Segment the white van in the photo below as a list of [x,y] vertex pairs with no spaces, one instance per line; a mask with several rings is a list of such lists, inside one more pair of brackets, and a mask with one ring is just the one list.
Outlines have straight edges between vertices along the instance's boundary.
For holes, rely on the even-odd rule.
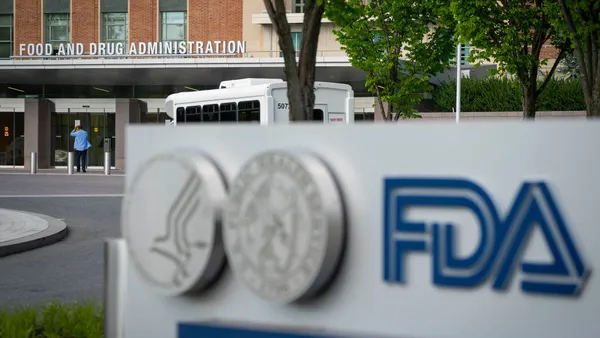
[[[177,93],[166,97],[166,113],[172,120],[169,125],[192,123],[227,122],[252,122],[267,125],[289,123],[289,105],[287,97],[287,83],[279,79],[241,79],[221,82],[219,89]],[[322,82],[315,82],[315,96],[314,119],[328,124],[339,123],[349,124],[354,122],[354,92],[349,85],[336,83]]]

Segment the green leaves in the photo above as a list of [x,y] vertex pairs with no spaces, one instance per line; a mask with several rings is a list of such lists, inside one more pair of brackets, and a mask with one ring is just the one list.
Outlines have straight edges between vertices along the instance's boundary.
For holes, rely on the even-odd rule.
[[[461,85],[462,96],[461,101],[461,111],[466,112],[505,112],[520,111],[522,107],[522,91],[519,81],[493,77],[484,78],[463,78]],[[539,96],[537,106],[539,111],[577,111],[586,110],[580,81],[572,79],[552,79],[545,90]],[[456,81],[447,81],[438,86],[433,92],[433,100],[440,111],[451,112],[455,105],[456,89]]]
[[449,13],[445,8],[447,1],[377,0],[373,0],[364,6],[362,0],[329,0],[326,6],[326,16],[335,23],[337,28],[334,32],[350,59],[351,65],[364,71],[367,75],[366,86],[380,101],[388,103],[391,109],[383,115],[386,120],[391,119],[392,113],[399,113],[396,117],[419,117],[412,107],[420,102],[421,98],[418,94],[427,91],[431,88],[428,81],[429,77],[443,71],[451,61],[454,51],[454,24]]
[[91,302],[66,305],[51,303],[41,308],[25,307],[17,309],[13,311],[4,311],[0,312],[0,337],[24,338],[102,338],[104,334],[103,331],[103,309]]

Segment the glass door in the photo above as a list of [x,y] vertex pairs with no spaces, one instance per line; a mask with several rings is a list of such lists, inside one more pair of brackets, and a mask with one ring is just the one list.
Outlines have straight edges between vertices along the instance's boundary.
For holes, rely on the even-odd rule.
[[104,166],[104,139],[106,131],[106,113],[90,113],[90,122],[91,126],[88,132],[89,142],[91,143],[91,147],[88,152],[88,166]]
[[68,156],[68,152],[74,152],[74,138],[69,134],[73,131],[76,124],[80,124],[88,133],[90,123],[89,118],[89,114],[86,110],[77,112],[69,110],[67,113],[58,113],[53,115],[53,125],[55,129],[55,140],[54,144],[55,166],[67,166]]
[[55,141],[55,166],[66,166],[68,159],[68,152],[74,152],[74,138],[69,135],[77,123],[80,124],[84,130],[88,133],[88,140],[91,145],[87,155],[87,166],[96,167],[102,167],[104,164],[104,142],[105,138],[109,138],[111,142],[111,163],[114,167],[115,116],[114,113],[107,113],[102,109],[92,109],[88,108],[81,111],[70,111],[67,113],[59,113],[54,115]]
[[[111,154],[111,167],[114,166],[115,154],[115,114],[104,112],[100,113],[95,112],[90,114],[90,129],[88,130],[89,140],[92,146],[88,152],[88,166],[104,166],[104,151],[109,150]],[[105,141],[109,142],[109,148],[105,150]]]

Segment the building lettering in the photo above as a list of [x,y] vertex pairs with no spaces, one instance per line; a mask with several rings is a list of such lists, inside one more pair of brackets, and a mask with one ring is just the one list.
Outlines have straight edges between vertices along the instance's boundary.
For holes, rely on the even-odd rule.
[[200,55],[221,55],[242,54],[246,52],[246,41],[164,41],[162,42],[134,42],[128,45],[124,43],[89,43],[87,53],[86,52],[84,43],[70,43],[60,44],[56,50],[52,44],[19,44],[19,56],[36,56],[40,57],[63,56],[80,56],[84,55],[101,56],[151,55],[168,55],[177,54]]

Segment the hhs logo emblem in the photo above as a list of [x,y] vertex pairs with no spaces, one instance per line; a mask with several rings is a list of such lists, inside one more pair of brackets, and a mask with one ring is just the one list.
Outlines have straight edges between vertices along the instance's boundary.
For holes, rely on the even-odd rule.
[[[545,294],[576,295],[582,291],[585,280],[589,272],[581,253],[576,245],[547,185],[543,182],[527,182],[522,185],[506,216],[502,219],[489,195],[474,182],[462,179],[418,178],[386,178],[384,184],[384,279],[388,282],[402,284],[406,282],[404,260],[408,252],[430,252],[432,261],[432,277],[434,285],[452,287],[474,287],[492,278],[492,289],[502,290],[507,288],[516,269],[520,269],[524,276],[521,282],[521,288],[524,292]],[[464,208],[474,215],[481,233],[480,240],[473,253],[465,257],[458,257],[455,231],[457,226],[448,222],[416,222],[408,220],[407,209],[414,207],[441,208]],[[523,253],[531,233],[536,226],[540,229],[553,258],[550,263],[524,261]]]

